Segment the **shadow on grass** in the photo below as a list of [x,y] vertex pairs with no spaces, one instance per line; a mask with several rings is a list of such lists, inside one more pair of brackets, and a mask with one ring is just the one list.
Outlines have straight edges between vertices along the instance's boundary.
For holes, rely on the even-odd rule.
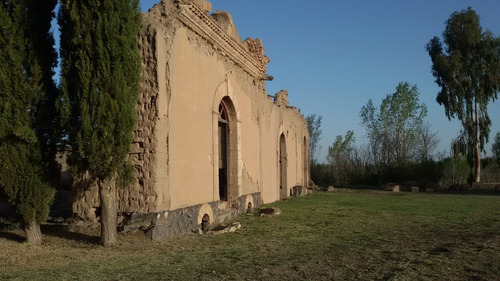
[[43,235],[51,236],[63,239],[79,242],[91,244],[98,244],[100,240],[99,236],[90,235],[82,233],[69,231],[64,225],[42,225],[41,230]]
[[21,242],[25,242],[25,237],[21,235],[17,234],[13,232],[4,231],[0,231],[0,238],[2,238],[16,242],[23,243]]
[[[74,232],[68,230],[65,226],[61,225],[41,225],[41,229],[42,235],[45,235],[73,241],[78,242],[89,244],[99,244],[100,238],[99,236],[90,235],[82,233]],[[16,242],[22,243],[26,241],[25,237],[15,231],[0,231],[0,237],[11,241]]]

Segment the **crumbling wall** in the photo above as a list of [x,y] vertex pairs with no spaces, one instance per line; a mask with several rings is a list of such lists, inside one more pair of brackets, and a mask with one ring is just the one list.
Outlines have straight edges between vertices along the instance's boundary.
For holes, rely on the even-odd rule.
[[170,204],[168,194],[168,169],[169,161],[168,146],[169,130],[168,107],[171,95],[169,84],[169,70],[168,63],[170,56],[171,43],[165,39],[173,36],[174,28],[172,21],[165,18],[165,14],[171,13],[175,8],[171,1],[165,1],[152,8],[148,13],[143,15],[143,22],[139,37],[139,44],[142,60],[142,68],[141,91],[136,108],[137,118],[131,152],[128,160],[134,167],[134,181],[132,186],[119,190],[118,196],[119,200],[119,210],[123,212],[139,212],[144,213],[167,209]]
[[140,47],[142,59],[142,70],[141,91],[136,108],[137,116],[133,142],[128,160],[134,167],[134,181],[132,186],[119,190],[118,196],[119,200],[119,210],[127,211],[146,212],[154,210],[156,193],[155,194],[153,186],[156,174],[154,168],[156,157],[155,151],[156,145],[156,121],[158,118],[158,108],[157,104],[159,91],[158,78],[157,54],[156,49],[157,30],[146,22],[145,23],[140,34]]
[[99,207],[100,203],[98,188],[97,184],[90,176],[88,172],[86,172],[75,179],[73,183],[73,207],[72,205],[73,212],[78,218],[89,221],[93,223],[97,223],[97,219],[100,215]]
[[284,90],[282,90],[276,94],[275,97],[274,104],[278,106],[278,107],[281,106],[287,107],[289,106],[288,95],[288,91]]
[[[175,9],[172,1],[165,1],[159,3],[147,13],[143,14],[143,23],[138,38],[138,42],[142,60],[141,89],[136,107],[137,115],[133,141],[128,159],[128,164],[134,166],[134,181],[127,187],[117,188],[118,208],[119,212],[137,212],[144,213],[156,211],[160,208],[168,208],[168,197],[158,192],[156,184],[159,180],[168,183],[167,176],[163,172],[158,173],[159,160],[164,166],[168,164],[168,153],[166,153],[167,135],[168,116],[166,115],[170,93],[168,86],[168,67],[166,63],[169,55],[166,37],[174,31],[171,21],[165,19],[165,15]],[[99,215],[99,208],[100,202],[97,184],[86,173],[76,178],[73,187],[73,213],[78,217],[85,220],[96,222]]]

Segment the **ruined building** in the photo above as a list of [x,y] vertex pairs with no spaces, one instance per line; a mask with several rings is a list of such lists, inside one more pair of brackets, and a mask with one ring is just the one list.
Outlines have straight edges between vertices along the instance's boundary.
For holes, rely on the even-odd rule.
[[[265,56],[262,42],[258,39],[241,40],[229,14],[225,12],[211,12],[211,3],[203,0],[163,0],[143,16],[143,24],[139,39],[143,66],[140,98],[137,107],[137,124],[129,160],[135,167],[135,178],[131,187],[118,190],[118,209],[123,215],[121,225],[124,230],[136,227],[148,232],[153,240],[175,233],[188,232],[204,224],[212,225],[252,208],[296,194],[303,193],[309,179],[308,155],[309,137],[305,121],[296,108],[289,106],[287,92],[282,91],[271,97],[266,93],[265,82],[273,78],[265,73],[269,59]],[[97,187],[88,185],[82,180],[75,184],[73,210],[76,215],[87,220],[95,220],[99,201]]]

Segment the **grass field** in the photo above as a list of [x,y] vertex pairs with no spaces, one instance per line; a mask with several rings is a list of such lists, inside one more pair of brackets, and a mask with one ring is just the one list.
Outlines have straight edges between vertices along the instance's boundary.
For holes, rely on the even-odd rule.
[[500,195],[473,195],[410,193],[398,193],[344,190],[337,192],[320,192],[271,205],[282,208],[282,215],[278,217],[239,216],[242,227],[238,232],[220,235],[181,235],[154,242],[140,235],[121,235],[119,244],[111,248],[104,248],[98,245],[98,237],[94,235],[68,232],[62,227],[44,227],[45,240],[41,246],[33,246],[22,243],[21,232],[0,232],[0,280],[500,280]]

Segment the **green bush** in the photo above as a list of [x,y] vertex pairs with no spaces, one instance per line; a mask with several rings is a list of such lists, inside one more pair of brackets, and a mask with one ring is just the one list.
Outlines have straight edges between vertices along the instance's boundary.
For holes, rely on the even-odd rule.
[[469,177],[470,168],[467,163],[466,157],[462,155],[459,155],[451,158],[447,158],[442,161],[443,173],[441,179],[441,185],[446,186],[458,185],[467,183],[468,175]]

